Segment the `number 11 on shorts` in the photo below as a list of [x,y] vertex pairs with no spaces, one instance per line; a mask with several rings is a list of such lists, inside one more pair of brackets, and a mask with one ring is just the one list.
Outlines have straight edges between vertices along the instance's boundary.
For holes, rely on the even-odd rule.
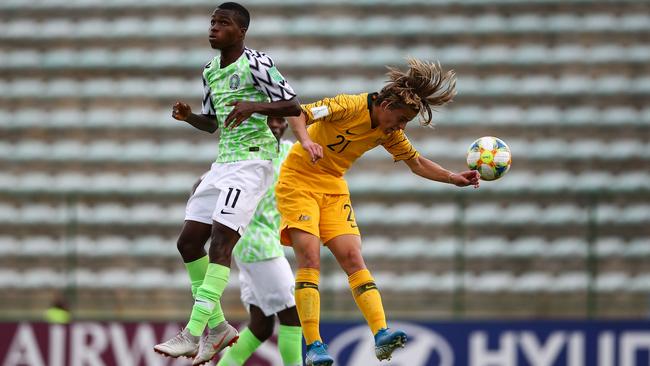
[[[226,196],[224,204],[224,208],[219,212],[222,214],[233,214],[235,213],[227,210],[225,210],[229,207],[234,209],[236,205],[238,200],[241,193],[241,189],[230,187],[232,188],[228,188],[228,192]],[[231,200],[232,198],[232,202],[231,204]]]

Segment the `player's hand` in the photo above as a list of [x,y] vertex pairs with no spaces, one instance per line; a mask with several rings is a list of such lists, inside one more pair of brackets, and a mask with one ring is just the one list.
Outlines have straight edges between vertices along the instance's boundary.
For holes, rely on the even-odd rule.
[[235,101],[234,102],[228,103],[227,106],[233,106],[233,108],[226,118],[224,122],[224,126],[233,129],[238,126],[244,121],[249,118],[252,114],[256,112],[255,102]]
[[449,182],[459,187],[463,187],[471,185],[475,188],[478,188],[480,184],[480,175],[478,171],[474,170],[467,170],[469,171],[464,171],[460,173],[452,173],[449,177]]
[[310,140],[303,143],[302,142],[302,147],[309,153],[311,160],[312,163],[315,163],[322,158],[323,158],[323,150],[322,146]]
[[192,113],[191,107],[187,104],[182,102],[177,102],[173,105],[172,116],[172,117],[178,120],[182,121],[186,121]]

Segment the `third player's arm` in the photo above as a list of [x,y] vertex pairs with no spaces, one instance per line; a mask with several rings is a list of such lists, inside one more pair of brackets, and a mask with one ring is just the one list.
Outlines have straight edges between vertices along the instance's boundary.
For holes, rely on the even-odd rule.
[[427,179],[440,182],[453,184],[461,187],[471,185],[478,187],[479,174],[475,171],[467,171],[459,173],[455,173],[448,170],[436,163],[419,155],[415,158],[405,161],[413,173]]

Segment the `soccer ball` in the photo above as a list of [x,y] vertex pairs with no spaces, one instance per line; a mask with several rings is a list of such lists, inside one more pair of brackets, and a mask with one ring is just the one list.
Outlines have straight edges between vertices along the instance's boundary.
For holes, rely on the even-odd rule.
[[486,136],[478,139],[471,144],[468,150],[467,157],[467,161],[468,167],[472,170],[477,170],[480,174],[482,180],[490,181],[498,179],[507,173],[511,165],[511,153],[509,147],[501,139],[490,136]]

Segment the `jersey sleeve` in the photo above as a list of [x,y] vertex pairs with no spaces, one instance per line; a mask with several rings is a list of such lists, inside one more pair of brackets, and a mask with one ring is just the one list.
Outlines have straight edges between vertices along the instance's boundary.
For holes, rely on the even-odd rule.
[[404,161],[414,159],[420,155],[418,151],[413,146],[405,134],[401,129],[397,131],[393,132],[390,136],[382,145],[393,157],[394,161]]
[[[212,92],[210,87],[204,75],[202,78],[203,86],[202,113],[204,115],[216,115],[212,99]],[[205,69],[209,68],[211,63],[208,63],[205,67]]]
[[310,104],[302,105],[301,107],[307,118],[307,124],[311,124],[315,122],[330,122],[345,121],[350,119],[358,113],[367,109],[367,104],[366,99],[353,95],[340,94],[332,98],[325,98]]
[[290,85],[277,69],[272,59],[262,52],[251,50],[247,50],[246,55],[249,61],[249,65],[253,84],[257,90],[265,94],[270,98],[271,102],[274,102],[293,99],[296,95],[293,89]]

